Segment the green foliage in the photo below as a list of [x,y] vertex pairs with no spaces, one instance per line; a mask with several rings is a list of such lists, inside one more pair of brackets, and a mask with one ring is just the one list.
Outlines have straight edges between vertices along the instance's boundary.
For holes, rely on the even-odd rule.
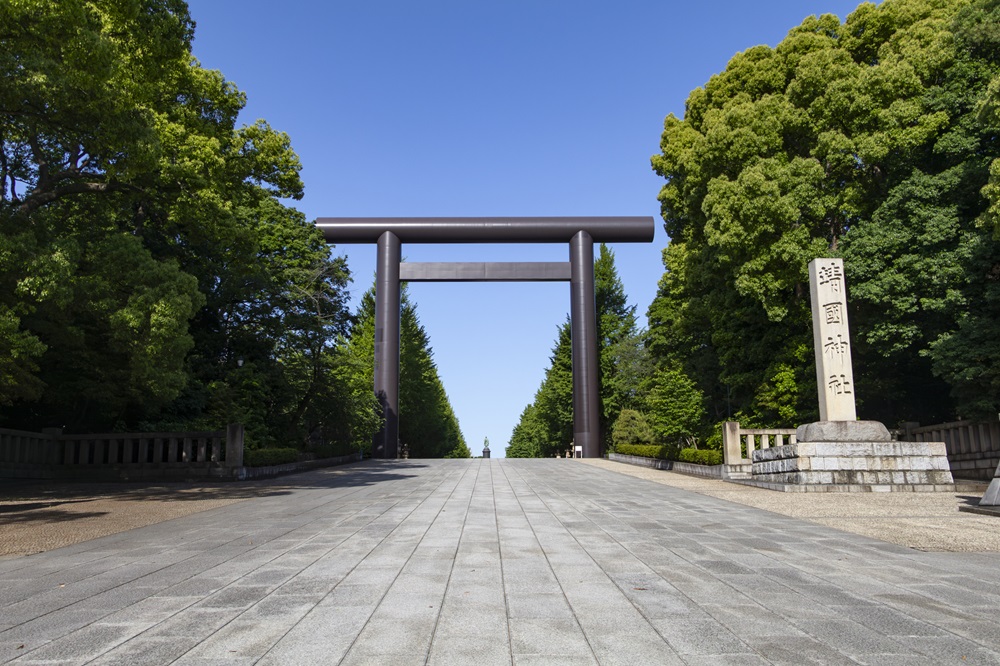
[[624,444],[616,447],[615,453],[626,455],[677,461],[703,465],[717,465],[723,462],[722,451],[710,449],[685,448],[679,450],[675,447],[659,445]]
[[681,369],[705,398],[701,427],[737,415],[757,423],[788,425],[815,419],[815,385],[806,265],[815,256],[842,256],[847,271],[856,386],[861,416],[893,423],[918,417],[923,422],[998,411],[997,392],[988,390],[1000,377],[1000,356],[987,352],[998,333],[994,291],[1000,260],[1000,244],[992,236],[998,217],[1000,49],[1000,5],[994,0],[898,0],[860,6],[842,24],[832,15],[808,18],[776,47],[757,46],[735,56],[726,69],[690,95],[683,120],[668,115],[653,169],[667,180],[659,197],[670,244],[664,253],[664,274],[649,312],[649,348],[658,369]]
[[676,444],[697,439],[701,431],[704,418],[703,396],[695,384],[680,367],[663,367],[656,370],[649,383],[646,399],[647,405],[647,418],[657,441],[662,444]]
[[[471,455],[438,373],[426,331],[420,323],[415,308],[404,285],[401,296],[401,330],[399,408],[399,437],[401,442],[409,446],[409,458],[469,458]],[[374,286],[362,297],[348,345],[348,352],[355,367],[359,369],[359,383],[365,385],[369,396],[373,382],[375,314]],[[370,452],[372,431],[364,446]]]
[[122,0],[118,2],[24,0],[0,4],[0,149],[0,422],[27,429],[58,425],[70,431],[213,429],[233,421],[244,422],[249,440],[263,444],[352,443],[368,438],[379,425],[369,383],[362,392],[357,370],[338,342],[349,332],[346,285],[351,278],[342,260],[331,258],[322,235],[297,211],[281,202],[303,196],[298,161],[288,137],[261,120],[250,126],[236,126],[246,96],[218,72],[203,69],[191,56],[194,23],[180,0]]
[[467,445],[462,441],[456,445],[454,448],[442,457],[450,459],[467,458],[471,458],[472,456],[471,452]]
[[299,461],[299,449],[285,447],[283,448],[264,448],[248,450],[244,451],[244,465],[248,467],[258,467],[287,464]]
[[525,407],[518,423],[515,427],[508,445],[505,450],[505,457],[510,458],[533,458],[542,457],[541,445],[545,437],[545,428],[538,415],[536,406],[532,404]]
[[551,363],[533,401],[522,413],[521,419],[515,428],[508,446],[507,457],[550,457],[562,454],[569,446],[573,438],[572,383],[572,353],[569,321],[559,327],[557,341],[550,358]]
[[671,459],[671,447],[653,444],[623,444],[616,447],[615,453],[627,455],[663,459]]
[[[648,372],[647,356],[641,338],[636,331],[635,306],[628,306],[624,289],[614,264],[614,253],[601,243],[595,265],[595,293],[597,316],[601,395],[601,417],[602,447],[610,447],[612,427],[622,409],[642,407],[638,387]],[[572,352],[569,320],[559,328],[549,367],[532,404],[526,409],[509,442],[507,457],[548,457],[561,454],[573,440],[572,381]]]
[[623,445],[631,444],[644,445],[652,444],[654,440],[654,434],[643,413],[630,409],[623,409],[614,424],[612,434],[612,441],[616,451]]
[[336,441],[332,442],[327,442],[311,447],[308,452],[315,456],[316,459],[321,459],[334,458],[357,454],[360,448],[348,442]]
[[688,448],[680,449],[676,459],[681,462],[710,466],[723,464],[723,453],[719,450]]
[[638,408],[637,388],[646,373],[644,346],[636,330],[635,305],[629,306],[625,292],[614,262],[614,252],[602,243],[599,247],[594,266],[601,395],[601,421],[602,443],[605,447],[611,443],[611,430],[623,408]]

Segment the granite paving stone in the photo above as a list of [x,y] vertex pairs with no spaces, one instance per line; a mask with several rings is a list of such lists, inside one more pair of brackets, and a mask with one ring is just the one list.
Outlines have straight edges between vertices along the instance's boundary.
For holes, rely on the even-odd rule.
[[[825,493],[793,498],[755,488],[643,469],[640,473],[603,460],[462,460],[369,461],[262,482],[233,483],[199,490],[185,484],[155,486],[144,518],[139,485],[103,486],[89,499],[84,487],[19,485],[10,497],[0,490],[0,503],[22,507],[25,519],[11,537],[0,560],[0,663],[25,664],[478,664],[650,664],[757,666],[761,664],[1000,664],[1000,541],[962,531],[996,526],[996,518],[947,512],[938,493],[898,493],[878,508],[867,500]],[[49,547],[61,532],[32,526],[37,497],[65,499],[63,547]],[[120,530],[109,518],[95,523],[93,506],[117,510],[127,505]],[[919,531],[943,529],[962,552],[935,552],[947,542]],[[862,517],[863,534],[847,532],[844,508]],[[888,540],[873,539],[874,524]]]

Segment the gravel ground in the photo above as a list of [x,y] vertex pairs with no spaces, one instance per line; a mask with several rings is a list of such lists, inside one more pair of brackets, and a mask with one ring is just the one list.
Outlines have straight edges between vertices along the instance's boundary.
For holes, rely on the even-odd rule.
[[0,485],[0,558],[38,553],[219,507],[281,491],[281,487],[273,482],[196,484],[192,483],[165,483],[161,484],[127,483],[32,482],[1,480]]
[[1000,552],[1000,517],[960,512],[958,506],[977,504],[987,486],[976,492],[941,493],[907,492],[877,493],[786,493],[630,465],[601,459],[585,459],[581,462],[624,474],[792,517],[799,518],[845,531],[925,551],[970,552]]

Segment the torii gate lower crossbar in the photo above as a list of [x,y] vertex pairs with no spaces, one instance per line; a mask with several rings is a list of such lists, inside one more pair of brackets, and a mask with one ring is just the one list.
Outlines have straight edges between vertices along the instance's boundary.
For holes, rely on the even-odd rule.
[[[316,222],[328,243],[377,243],[375,314],[374,390],[382,405],[384,420],[382,430],[374,437],[373,456],[379,458],[399,457],[398,427],[400,324],[400,281],[570,281],[571,290],[571,326],[573,387],[574,441],[585,457],[600,457],[600,396],[594,279],[594,242],[652,242],[655,228],[652,217],[567,217],[493,218],[319,218]],[[459,263],[401,263],[401,243],[569,243],[569,262]]]

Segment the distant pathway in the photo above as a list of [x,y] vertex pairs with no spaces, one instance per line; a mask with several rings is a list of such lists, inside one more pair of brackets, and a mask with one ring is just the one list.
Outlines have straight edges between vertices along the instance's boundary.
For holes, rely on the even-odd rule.
[[0,662],[92,664],[620,664],[1000,664],[1000,554],[922,552],[574,461],[556,460],[450,460],[363,464],[287,477],[264,495],[44,553],[0,560]]

